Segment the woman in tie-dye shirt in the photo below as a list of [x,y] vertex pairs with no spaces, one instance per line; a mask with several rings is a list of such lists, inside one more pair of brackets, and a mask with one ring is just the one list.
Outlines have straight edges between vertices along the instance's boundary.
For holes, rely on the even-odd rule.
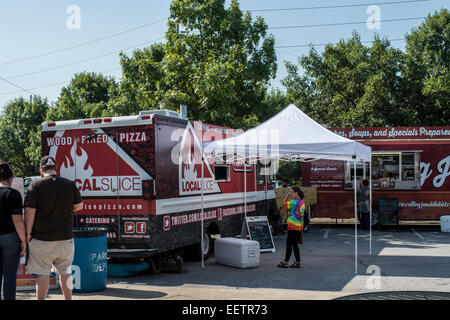
[[[287,218],[288,228],[288,232],[286,244],[286,251],[285,260],[280,262],[278,267],[287,268],[291,254],[294,250],[295,261],[290,267],[301,268],[300,259],[299,242],[302,230],[303,230],[304,218],[305,204],[303,200],[304,196],[303,192],[301,191],[299,187],[295,186],[291,188],[289,193],[284,200],[284,207],[289,211],[289,217]],[[292,200],[287,200],[288,196],[290,196]]]

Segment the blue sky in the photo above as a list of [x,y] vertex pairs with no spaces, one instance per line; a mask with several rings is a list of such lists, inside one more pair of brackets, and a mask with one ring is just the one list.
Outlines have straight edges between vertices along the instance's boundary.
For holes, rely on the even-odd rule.
[[[103,72],[120,80],[121,75],[118,51],[144,43],[149,43],[163,37],[167,27],[166,22],[160,20],[169,17],[170,0],[131,0],[127,1],[109,0],[58,0],[22,0],[20,1],[1,1],[0,6],[0,76],[19,86],[32,92],[46,97],[51,101],[56,100],[62,87],[68,83],[75,73],[85,71]],[[275,38],[277,47],[282,46],[333,43],[350,37],[353,30],[359,32],[363,41],[372,40],[374,32],[389,39],[400,39],[414,27],[418,26],[423,20],[412,20],[385,22],[383,20],[423,17],[442,8],[448,8],[449,1],[439,0],[420,1],[403,4],[383,5],[378,3],[391,2],[395,0],[349,0],[331,1],[327,0],[307,1],[284,0],[280,1],[266,0],[240,0],[242,10],[318,7],[355,4],[365,4],[359,7],[281,11],[252,11],[252,16],[263,16]],[[278,75],[270,84],[276,88],[282,88],[280,81],[286,75],[284,61],[295,62],[298,57],[308,52],[308,47],[293,47],[289,48],[277,48]],[[342,23],[347,22],[365,22],[370,15],[366,11],[369,4],[379,4],[381,19],[381,30],[369,30],[366,24],[277,29],[275,27]],[[30,93],[21,90],[9,83],[0,79],[0,109],[11,99],[21,96],[29,97]],[[147,24],[152,22],[157,22],[151,25],[104,40],[51,54],[44,55],[31,59],[24,59],[87,42]],[[80,29],[69,29],[66,25],[72,14],[66,11],[71,4],[80,8]],[[404,41],[393,41],[391,45],[404,50]],[[316,46],[317,51],[321,51],[325,46]],[[128,49],[126,53],[131,54],[133,49]],[[138,48],[146,47],[141,44]],[[230,1],[226,1],[227,7]]]

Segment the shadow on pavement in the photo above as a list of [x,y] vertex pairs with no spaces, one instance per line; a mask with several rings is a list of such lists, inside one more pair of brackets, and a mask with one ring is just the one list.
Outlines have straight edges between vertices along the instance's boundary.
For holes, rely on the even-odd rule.
[[105,300],[109,300],[109,298],[128,298],[136,300],[141,299],[152,299],[161,298],[167,296],[167,294],[162,292],[154,291],[138,290],[126,288],[115,288],[107,287],[107,289],[103,291],[99,292],[87,293],[74,293],[74,296],[88,298],[91,296],[102,296]]
[[[274,238],[276,253],[262,253],[260,266],[256,268],[242,269],[216,264],[213,256],[205,262],[205,268],[201,268],[201,262],[185,262],[185,272],[178,274],[161,273],[156,275],[143,274],[122,280],[128,284],[141,284],[153,286],[180,286],[184,285],[201,286],[223,286],[229,288],[253,288],[306,290],[321,291],[340,291],[358,276],[368,277],[372,275],[366,272],[369,265],[376,265],[380,267],[382,276],[404,277],[443,278],[448,278],[448,265],[450,265],[450,252],[441,246],[450,245],[450,239],[448,235],[436,232],[423,233],[423,240],[410,231],[383,231],[373,230],[372,238],[372,255],[369,255],[369,232],[358,231],[358,274],[355,276],[354,237],[354,228],[330,228],[312,228],[304,237],[304,245],[300,246],[302,265],[302,269],[282,269],[275,266],[284,258],[285,248],[285,235],[279,235]],[[364,280],[361,285],[360,291],[367,291]],[[396,254],[384,255],[385,250],[390,250]],[[325,230],[330,230],[328,236],[324,236]],[[425,254],[431,250],[436,250],[429,254]],[[408,254],[402,254],[406,250]]]

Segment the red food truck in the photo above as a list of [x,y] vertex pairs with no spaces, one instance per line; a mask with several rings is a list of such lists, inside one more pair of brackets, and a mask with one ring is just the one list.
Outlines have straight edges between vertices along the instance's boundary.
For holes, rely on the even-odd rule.
[[[54,156],[59,174],[75,182],[83,197],[84,209],[75,214],[75,227],[103,227],[107,229],[109,257],[144,257],[176,252],[187,247],[201,255],[201,182],[201,144],[216,139],[222,139],[236,134],[235,130],[218,126],[189,121],[176,112],[167,110],[142,111],[136,116],[111,117],[42,123],[42,154]],[[244,212],[244,174],[247,173],[247,215],[265,215],[276,210],[275,197],[272,185],[264,177],[259,175],[257,165],[223,164],[210,159],[204,163],[204,222],[205,238],[203,252],[206,257],[210,254],[212,234],[227,237],[241,234]]]
[[[377,223],[378,203],[379,199],[386,198],[393,198],[398,200],[398,219],[403,220],[438,220],[443,215],[448,215],[450,210],[450,127],[383,127],[361,128],[331,128],[330,130],[345,137],[372,147],[373,224]],[[302,177],[304,186],[317,186],[317,204],[311,208],[311,217],[336,218],[354,218],[354,166],[353,162],[319,160],[302,164]],[[369,180],[369,164],[357,163],[357,188],[364,179]]]

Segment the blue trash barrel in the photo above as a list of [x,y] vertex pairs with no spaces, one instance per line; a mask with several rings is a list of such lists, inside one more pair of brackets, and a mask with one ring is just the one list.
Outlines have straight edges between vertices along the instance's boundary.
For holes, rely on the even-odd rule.
[[106,290],[107,276],[107,242],[106,229],[96,228],[83,228],[79,229],[73,230],[75,250],[74,258],[72,266],[73,286],[73,292],[94,292]]

